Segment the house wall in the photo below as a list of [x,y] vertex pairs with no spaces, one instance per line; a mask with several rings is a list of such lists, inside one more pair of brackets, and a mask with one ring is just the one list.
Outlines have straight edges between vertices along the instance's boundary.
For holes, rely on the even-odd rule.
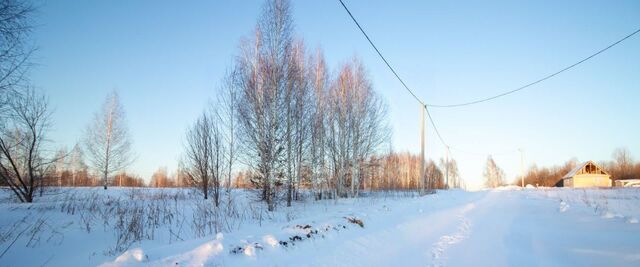
[[573,179],[571,178],[566,178],[565,180],[564,178],[563,187],[573,187]]
[[581,174],[573,177],[572,180],[572,187],[611,187],[611,180],[609,175],[597,174]]

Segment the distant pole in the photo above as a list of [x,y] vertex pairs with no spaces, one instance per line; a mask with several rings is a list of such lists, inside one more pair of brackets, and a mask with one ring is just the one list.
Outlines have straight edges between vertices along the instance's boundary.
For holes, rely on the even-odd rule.
[[420,123],[420,144],[421,148],[420,161],[420,170],[419,187],[420,193],[424,193],[425,181],[425,171],[424,167],[425,159],[425,128],[424,130],[425,125],[424,120],[425,122],[425,108],[421,103],[420,108],[421,112]]
[[445,183],[446,189],[449,189],[449,146],[446,146],[446,156],[445,177]]
[[520,169],[521,171],[521,185],[523,188],[525,187],[524,182],[524,166],[523,151],[521,147],[519,150],[520,151],[521,159]]

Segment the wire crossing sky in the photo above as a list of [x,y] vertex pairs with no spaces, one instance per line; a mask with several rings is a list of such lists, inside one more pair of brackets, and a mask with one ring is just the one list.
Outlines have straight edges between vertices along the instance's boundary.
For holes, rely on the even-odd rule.
[[367,34],[349,10],[342,0],[339,1],[345,10],[362,33],[389,69],[403,86],[425,109],[430,122],[435,132],[441,143],[446,147],[448,146],[444,140],[439,132],[435,123],[431,115],[428,110],[427,105],[418,97],[415,94],[405,83],[381,53]]
[[435,105],[437,104],[427,104],[427,106],[441,108],[458,107],[476,104],[489,101],[504,96],[517,92],[530,87],[551,78],[576,66],[602,53],[620,43],[640,32],[640,28],[621,39],[579,61],[560,70],[544,77],[535,81],[510,91],[505,92],[497,95],[477,100],[455,104]]
[[376,46],[342,0],[339,0],[342,6],[376,52],[394,75],[403,86],[419,103],[425,107],[427,114],[437,136],[441,142],[445,147],[449,147],[440,134],[431,115],[428,110],[428,107],[438,107],[442,108],[451,107],[458,107],[476,104],[489,101],[504,96],[517,92],[544,81],[564,72],[598,55],[638,33],[640,29],[633,32],[621,39],[579,61],[560,70],[533,82],[527,84],[516,89],[493,96],[473,101],[455,104],[438,105],[432,104],[426,104],[407,86]]

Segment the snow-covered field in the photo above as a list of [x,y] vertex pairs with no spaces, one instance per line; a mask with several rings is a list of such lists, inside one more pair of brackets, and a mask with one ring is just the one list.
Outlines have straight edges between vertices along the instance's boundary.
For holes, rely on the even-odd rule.
[[225,196],[221,209],[213,209],[211,200],[204,202],[196,191],[177,189],[64,189],[55,194],[38,199],[38,203],[28,204],[8,203],[9,191],[1,192],[0,222],[0,266],[321,266],[640,266],[640,189],[593,189],[579,190],[556,188],[519,190],[514,188],[472,192],[455,190],[419,197],[409,193],[381,194],[354,199],[297,202],[292,208],[280,207],[273,213],[266,212],[262,203],[253,201],[254,193],[241,190],[232,191],[230,202]]

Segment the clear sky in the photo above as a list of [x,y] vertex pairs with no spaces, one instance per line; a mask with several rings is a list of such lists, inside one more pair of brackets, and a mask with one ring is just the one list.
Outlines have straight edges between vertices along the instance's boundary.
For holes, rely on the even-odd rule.
[[[124,104],[137,158],[129,170],[147,179],[157,167],[166,166],[172,172],[181,153],[185,130],[212,97],[226,69],[231,66],[241,37],[251,34],[263,1],[187,1],[179,5],[174,1],[38,1],[34,39],[39,48],[35,59],[37,64],[32,73],[33,83],[47,93],[54,108],[54,131],[50,137],[57,146],[72,147],[82,136],[82,132],[110,90],[117,89]],[[640,1],[382,1],[344,0],[350,9],[408,85],[428,103],[441,104],[463,102],[513,89],[551,73],[577,61],[640,28]],[[637,159],[640,152],[640,35],[634,37],[576,68],[519,93],[478,105],[451,109],[432,109],[432,115],[445,141],[451,146],[474,154],[452,150],[452,156],[458,161],[462,175],[470,185],[479,184],[487,155],[492,153],[511,181],[519,172],[520,157],[518,153],[498,154],[523,147],[527,166],[534,163],[541,165],[559,164],[573,157],[583,160],[609,160],[614,148],[626,146]],[[419,152],[419,105],[408,95],[371,48],[337,1],[292,1],[297,35],[305,40],[310,49],[321,48],[333,70],[355,54],[365,63],[376,90],[386,99],[390,109],[389,121],[393,128],[393,148],[397,151]],[[444,156],[444,148],[429,125],[427,133],[427,156],[436,160]]]

